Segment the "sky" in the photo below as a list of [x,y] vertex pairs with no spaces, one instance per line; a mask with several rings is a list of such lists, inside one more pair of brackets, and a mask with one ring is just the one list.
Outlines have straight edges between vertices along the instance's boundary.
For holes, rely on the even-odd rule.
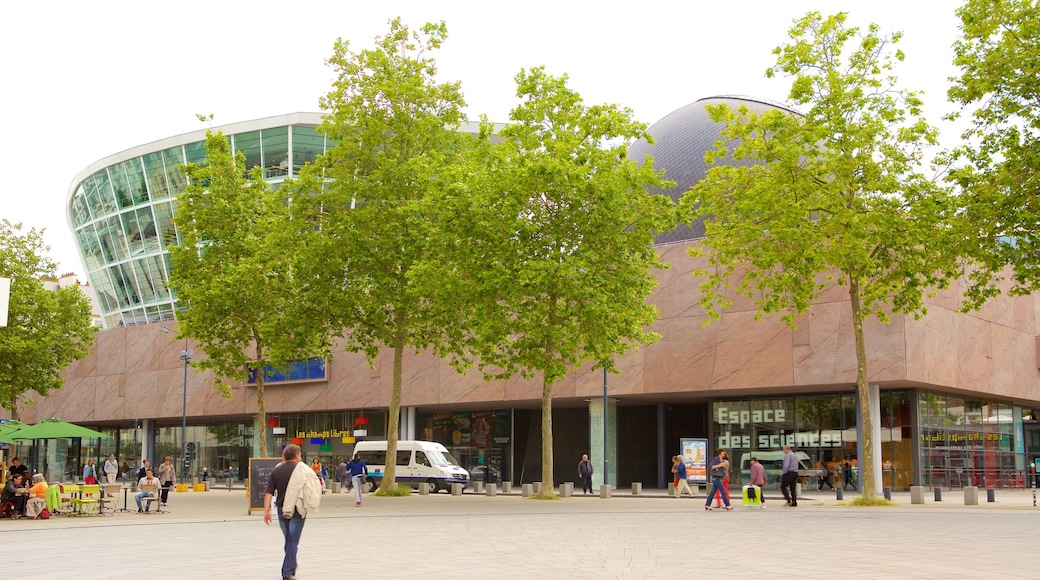
[[76,175],[97,160],[136,146],[204,128],[195,114],[214,115],[213,126],[301,111],[320,112],[319,98],[330,90],[334,74],[325,64],[338,37],[349,41],[353,50],[369,49],[396,16],[411,28],[443,20],[448,28],[448,41],[435,53],[441,81],[461,81],[470,118],[505,122],[516,101],[514,77],[521,69],[544,65],[550,74],[569,74],[569,85],[589,104],[616,103],[633,109],[636,119],[649,124],[698,99],[718,95],[745,95],[785,102],[790,86],[788,78],[765,79],[764,71],[776,62],[771,50],[785,42],[791,22],[811,11],[849,13],[848,24],[863,28],[874,22],[886,33],[901,31],[906,59],[897,71],[902,88],[923,91],[930,122],[939,127],[945,143],[955,143],[957,130],[940,119],[951,107],[945,99],[949,76],[955,76],[951,46],[958,36],[956,10],[961,1],[853,0],[746,0],[742,2],[666,1],[625,2],[547,1],[506,2],[385,0],[381,2],[230,0],[155,2],[97,0],[65,3],[16,2],[4,5],[5,32],[0,38],[5,90],[0,93],[5,119],[0,158],[8,160],[7,186],[0,190],[0,218],[42,230],[59,274],[75,273],[86,283],[85,269],[69,227],[66,208],[68,192]]

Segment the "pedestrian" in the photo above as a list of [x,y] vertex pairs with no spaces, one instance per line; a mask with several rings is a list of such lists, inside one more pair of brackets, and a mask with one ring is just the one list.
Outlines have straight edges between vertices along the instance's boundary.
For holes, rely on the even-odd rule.
[[847,488],[847,486],[852,485],[854,491],[858,490],[856,484],[853,480],[852,466],[849,460],[847,458],[843,465],[843,490]]
[[150,461],[147,459],[142,459],[142,466],[138,472],[138,480],[142,479],[146,477],[148,471],[151,471]]
[[161,481],[162,487],[160,502],[161,506],[166,506],[170,490],[176,482],[175,472],[171,456],[166,456],[156,472],[156,477]]
[[784,455],[782,465],[781,490],[787,502],[786,506],[793,507],[797,507],[797,495],[796,486],[799,477],[797,457],[788,444],[783,447]]
[[277,497],[277,518],[284,537],[284,556],[281,568],[281,576],[283,580],[294,579],[297,571],[297,553],[306,517],[310,511],[317,513],[320,503],[320,483],[315,472],[305,464],[301,463],[301,451],[299,445],[291,444],[283,449],[283,461],[272,470],[265,489],[263,522],[269,526],[272,519],[271,514],[272,500]]
[[83,476],[84,484],[89,485],[97,484],[97,473],[93,458],[89,458],[83,470]]
[[759,463],[756,457],[751,457],[750,462],[750,471],[749,484],[758,487],[759,502],[762,504],[760,508],[765,509],[764,502],[764,490],[767,483],[766,473],[763,465]]
[[321,463],[318,457],[313,457],[310,466],[315,473],[319,480],[321,487],[322,494],[325,490],[324,470]]
[[711,502],[716,492],[720,493],[725,505],[725,509],[728,511],[732,510],[729,497],[723,491],[723,480],[727,477],[729,468],[729,462],[724,449],[718,448],[716,451],[716,455],[712,460],[710,466],[710,475],[712,483],[712,487],[704,507],[708,511],[712,511]]
[[693,498],[694,494],[688,483],[688,475],[684,459],[680,454],[673,457],[673,471],[675,474],[675,478],[678,483],[675,489],[676,491],[675,496],[677,499],[681,497],[684,490],[689,493],[690,497]]
[[592,480],[594,469],[587,454],[583,454],[578,466],[578,475],[582,482],[583,494],[593,493]]
[[120,477],[125,481],[128,476],[130,472],[130,468],[127,462],[126,463],[125,459],[120,469]]
[[202,481],[205,482],[208,480],[209,472],[208,467],[204,464],[203,464],[201,469],[201,473]]
[[347,465],[354,491],[356,503],[356,507],[361,507],[362,499],[362,488],[365,482],[368,472],[367,465],[365,461],[361,458],[359,453],[355,453],[351,461]]
[[819,482],[818,491],[822,491],[825,484],[832,490],[835,488],[831,482],[831,472],[825,462],[821,460],[820,463],[820,467]]
[[106,478],[106,483],[111,484],[115,484],[118,476],[119,468],[118,464],[116,461],[114,454],[110,454],[103,467],[103,472]]
[[[730,497],[729,492],[730,476],[727,469],[727,474],[723,481],[722,493],[724,493],[727,499]],[[715,508],[722,508],[721,501],[721,494],[715,494]],[[726,451],[722,451],[722,457],[728,462],[729,460],[728,454]]]
[[341,457],[335,473],[336,480],[339,482],[342,489],[350,489],[350,480],[349,469],[346,463],[345,458]]

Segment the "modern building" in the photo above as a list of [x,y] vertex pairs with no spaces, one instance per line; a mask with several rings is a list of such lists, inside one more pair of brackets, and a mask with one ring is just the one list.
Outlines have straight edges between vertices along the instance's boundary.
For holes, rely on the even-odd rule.
[[[600,370],[576,369],[554,390],[555,480],[572,480],[580,454],[589,453],[608,483],[664,487],[681,438],[702,438],[732,451],[737,486],[747,454],[771,452],[786,443],[855,482],[857,462],[856,364],[848,300],[839,286],[827,291],[792,331],[775,317],[757,321],[750,303],[739,301],[711,325],[701,308],[689,249],[704,232],[699,223],[661,235],[657,249],[671,268],[657,273],[660,284],[651,300],[660,308],[659,343],[618,357],[620,373],[605,378]],[[179,240],[171,218],[185,181],[177,166],[203,158],[203,130],[131,149],[92,164],[73,181],[68,200],[69,216],[106,324],[91,355],[66,369],[66,387],[25,410],[24,421],[56,416],[112,433],[111,440],[85,441],[32,460],[74,474],[84,458],[117,453],[120,462],[179,455],[185,442],[195,451],[191,469],[242,477],[254,446],[255,391],[250,384],[234,384],[231,399],[219,396],[209,375],[185,372],[184,344],[162,330],[175,327],[176,296],[169,288],[168,247]],[[884,486],[904,490],[912,483],[957,487],[971,484],[1014,486],[1039,451],[1024,436],[1040,413],[1040,372],[1038,368],[1040,305],[1036,296],[994,299],[977,313],[959,313],[954,292],[929,299],[929,314],[921,320],[895,315],[889,324],[867,322],[870,379],[880,394]],[[489,463],[515,483],[540,478],[540,383],[526,380],[486,381],[476,374],[460,375],[444,361],[426,353],[405,358],[401,437],[443,441],[466,468]],[[328,360],[301,361],[286,374],[274,373],[266,384],[265,401],[270,420],[266,435],[277,445],[295,441],[327,465],[350,453],[356,436],[385,438],[391,387],[391,355],[385,351],[371,368],[362,355],[337,352]],[[636,159],[648,152],[678,185],[668,193],[676,199],[705,173],[703,155],[719,135],[703,108],[707,102],[743,103],[759,111],[782,105],[739,96],[699,100],[670,114],[649,128],[657,144],[635,143],[629,151]],[[315,130],[318,114],[299,113],[219,127],[275,185],[323,152],[328,144]],[[180,440],[182,414],[188,419],[187,441]]]

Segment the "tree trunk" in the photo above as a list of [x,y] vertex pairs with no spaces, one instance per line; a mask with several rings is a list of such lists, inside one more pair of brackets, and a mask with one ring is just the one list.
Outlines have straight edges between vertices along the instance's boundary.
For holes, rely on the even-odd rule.
[[397,449],[400,413],[400,405],[402,385],[402,363],[405,346],[404,320],[400,319],[398,323],[398,330],[394,340],[393,383],[389,412],[387,431],[387,449],[384,473],[381,484],[380,489],[386,491],[396,486],[396,453]]
[[543,389],[541,410],[542,414],[541,426],[542,442],[542,496],[552,496],[554,487],[553,472],[553,441],[552,418],[552,384],[545,378],[543,372]]
[[[254,431],[258,444],[258,457],[268,457],[266,430],[266,415],[264,401],[264,366],[258,365],[256,385],[257,407],[257,411],[254,424]],[[260,340],[256,338],[256,361],[262,360],[262,346]]]
[[874,437],[872,405],[870,399],[867,366],[867,359],[863,326],[863,316],[859,284],[857,280],[850,276],[850,294],[857,363],[857,384],[856,389],[858,405],[858,421],[861,437],[860,445],[862,455],[858,460],[862,497],[867,500],[873,500],[877,498],[875,461],[879,459],[874,456]]

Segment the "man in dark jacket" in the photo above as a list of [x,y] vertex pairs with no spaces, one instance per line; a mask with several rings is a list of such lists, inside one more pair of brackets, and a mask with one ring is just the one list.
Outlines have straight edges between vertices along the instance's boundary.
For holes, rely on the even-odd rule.
[[593,490],[592,485],[593,467],[589,459],[587,454],[583,454],[581,460],[578,465],[578,474],[582,481],[583,494],[592,493]]

